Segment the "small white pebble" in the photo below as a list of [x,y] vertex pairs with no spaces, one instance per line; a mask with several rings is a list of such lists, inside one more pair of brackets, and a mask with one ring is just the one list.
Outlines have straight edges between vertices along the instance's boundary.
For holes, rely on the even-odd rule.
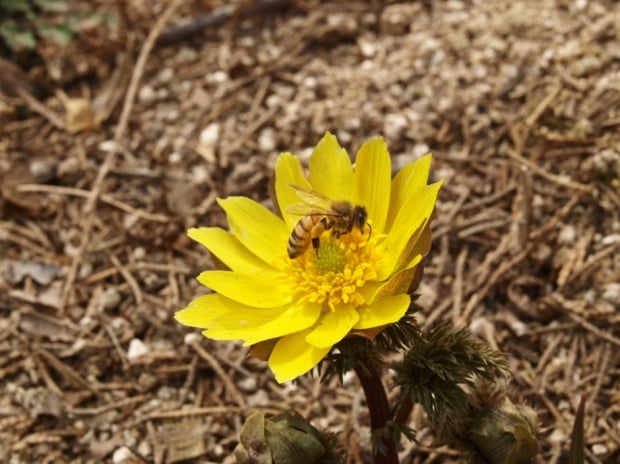
[[195,333],[187,333],[184,338],[184,343],[188,345],[191,345],[192,343],[199,342],[201,338],[199,334]]
[[147,104],[152,103],[154,100],[155,102],[156,94],[152,87],[148,85],[145,85],[140,88],[138,95],[138,98],[139,102]]
[[138,443],[137,448],[136,447],[138,454],[139,452],[141,456],[149,457],[151,455],[152,451],[151,446],[147,440],[143,440]]
[[614,244],[620,242],[620,234],[610,234],[602,238],[601,243],[601,244],[606,246]]
[[100,302],[102,309],[107,310],[111,310],[115,308],[120,304],[121,300],[121,296],[117,289],[113,287],[109,287],[101,294],[101,298]]
[[605,445],[599,443],[597,444],[593,444],[592,447],[592,453],[599,456],[608,454],[609,450],[608,449]]
[[215,72],[210,74],[206,76],[206,79],[207,83],[212,84],[220,84],[225,82],[229,79],[227,73],[223,71],[217,71]]
[[191,176],[192,180],[194,184],[202,184],[206,183],[210,178],[209,169],[204,165],[199,165],[192,169]]
[[174,77],[174,71],[171,67],[167,67],[167,68],[162,69],[159,74],[158,77],[159,82],[163,83],[167,83],[171,81]]
[[398,140],[400,137],[403,131],[408,125],[408,120],[404,115],[396,113],[397,114],[390,114],[386,115],[384,122],[384,126],[383,130],[385,137],[389,140]]
[[199,140],[201,144],[205,144],[213,146],[219,141],[220,135],[220,124],[216,122],[210,124],[202,130],[199,136]]
[[250,407],[263,407],[269,405],[270,400],[269,396],[265,390],[262,389],[251,395],[246,396],[247,406]]
[[240,389],[247,392],[251,392],[255,391],[257,386],[257,382],[255,378],[253,377],[246,377],[239,381],[237,384]]
[[114,146],[114,142],[111,140],[107,140],[102,142],[98,145],[98,149],[103,152],[108,152],[113,150]]
[[612,303],[620,301],[620,283],[614,282],[610,282],[612,283],[605,284],[603,288],[602,298]]
[[131,360],[143,355],[147,353],[149,349],[145,343],[139,339],[135,338],[130,341],[128,349],[127,354],[128,359]]
[[271,128],[267,128],[262,130],[258,137],[258,143],[261,150],[266,152],[270,152],[274,150],[276,146],[276,139],[274,130]]
[[361,55],[365,57],[366,58],[371,58],[375,56],[377,48],[375,43],[370,41],[364,40],[359,40],[358,44]]
[[112,462],[115,464],[129,464],[134,457],[131,451],[125,446],[121,446],[114,451],[112,458]]
[[577,233],[576,228],[572,225],[565,225],[560,231],[558,237],[558,243],[565,244],[571,244],[575,242]]
[[173,164],[177,164],[181,162],[183,158],[182,154],[178,152],[174,152],[170,154],[168,158],[170,163]]
[[134,259],[139,260],[144,260],[146,257],[146,251],[144,247],[139,246],[134,249],[132,253]]
[[302,80],[302,85],[306,87],[311,89],[315,89],[317,87],[318,83],[317,79],[313,76],[308,76]]
[[164,113],[164,120],[170,122],[175,122],[179,119],[180,115],[180,111],[178,109],[174,108]]
[[423,156],[429,153],[430,149],[428,145],[423,143],[419,143],[419,144],[414,145],[412,152],[415,159],[421,158]]

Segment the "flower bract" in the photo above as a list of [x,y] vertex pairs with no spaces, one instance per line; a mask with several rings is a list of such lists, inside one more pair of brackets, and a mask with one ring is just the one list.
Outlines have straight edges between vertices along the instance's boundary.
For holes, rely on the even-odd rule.
[[[207,270],[198,275],[198,281],[214,292],[196,298],[174,316],[183,324],[204,329],[205,337],[218,340],[242,340],[252,353],[266,358],[278,382],[294,379],[315,367],[339,341],[348,336],[376,334],[384,327],[400,320],[409,309],[411,284],[430,246],[430,223],[441,182],[427,185],[431,159],[430,154],[406,165],[393,178],[389,152],[383,139],[379,137],[367,140],[358,151],[354,165],[333,134],[327,133],[312,151],[306,176],[299,157],[284,152],[277,158],[275,169],[275,199],[281,214],[277,215],[255,201],[244,197],[231,197],[217,201],[227,215],[229,231],[214,226],[189,229],[189,236],[203,245],[226,266],[227,270]],[[344,219],[329,208],[335,201],[363,207],[367,213],[366,224],[342,229]],[[295,244],[307,244],[298,257],[291,258],[287,252],[287,245],[294,229],[296,233]],[[316,203],[299,192],[318,192]],[[302,207],[308,209],[304,216],[300,211]]]

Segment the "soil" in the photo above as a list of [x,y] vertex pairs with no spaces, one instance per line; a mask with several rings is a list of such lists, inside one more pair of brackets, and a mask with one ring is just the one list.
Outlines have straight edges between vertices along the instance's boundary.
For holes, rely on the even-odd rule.
[[[508,357],[515,392],[538,413],[539,463],[564,463],[580,397],[587,395],[585,421],[586,462],[618,462],[620,453],[620,3],[609,0],[422,1],[414,2],[286,0],[224,2],[207,1],[75,3],[116,17],[111,24],[84,21],[77,37],[66,48],[41,39],[35,53],[5,53],[0,65],[0,267],[0,463],[180,462],[231,463],[242,422],[253,411],[278,412],[292,407],[317,426],[340,434],[352,463],[369,462],[369,429],[363,394],[354,376],[326,383],[307,375],[294,384],[278,385],[263,361],[248,358],[240,343],[210,341],[175,321],[172,314],[205,290],[194,280],[201,270],[213,268],[208,252],[188,239],[185,231],[192,226],[227,225],[216,198],[246,195],[272,207],[267,188],[277,154],[288,150],[305,158],[327,129],[353,154],[370,136],[383,135],[390,149],[395,169],[432,150],[432,180],[446,179],[438,203],[431,250],[419,293],[423,328],[445,321],[468,327]],[[421,410],[411,418],[418,442],[402,442],[402,463],[463,462],[457,450],[438,446]]]

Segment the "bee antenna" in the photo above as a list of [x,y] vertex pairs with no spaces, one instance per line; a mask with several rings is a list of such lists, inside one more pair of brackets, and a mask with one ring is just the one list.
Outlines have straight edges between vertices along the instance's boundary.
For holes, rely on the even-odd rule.
[[369,229],[369,238],[371,237],[372,233],[372,227],[370,223],[366,223]]

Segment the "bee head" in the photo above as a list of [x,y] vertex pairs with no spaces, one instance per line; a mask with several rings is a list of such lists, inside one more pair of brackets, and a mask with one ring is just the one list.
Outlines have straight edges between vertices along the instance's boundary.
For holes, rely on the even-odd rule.
[[353,218],[355,226],[361,229],[366,223],[367,219],[367,212],[364,206],[356,206],[354,210]]

